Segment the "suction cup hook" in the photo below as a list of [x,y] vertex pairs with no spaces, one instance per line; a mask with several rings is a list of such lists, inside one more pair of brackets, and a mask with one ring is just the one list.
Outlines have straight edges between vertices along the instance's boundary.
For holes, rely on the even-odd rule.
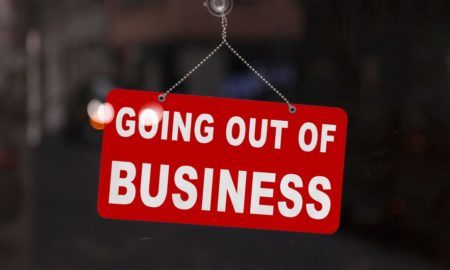
[[208,9],[211,14],[215,16],[220,17],[223,15],[227,15],[231,12],[233,5],[233,0],[207,0],[204,4]]

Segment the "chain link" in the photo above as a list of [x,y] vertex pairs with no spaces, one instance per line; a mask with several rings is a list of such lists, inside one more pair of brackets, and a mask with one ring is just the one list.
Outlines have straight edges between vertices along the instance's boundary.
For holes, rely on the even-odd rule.
[[222,19],[222,42],[212,51],[184,76],[163,94],[159,96],[159,100],[162,102],[166,100],[167,95],[174,91],[177,87],[187,79],[207,61],[220,49],[224,46],[227,48],[259,78],[273,91],[287,104],[291,113],[296,113],[296,107],[292,105],[290,101],[274,86],[261,74],[246,60],[231,46],[227,40],[227,33],[228,21],[225,15],[223,13],[221,17]]

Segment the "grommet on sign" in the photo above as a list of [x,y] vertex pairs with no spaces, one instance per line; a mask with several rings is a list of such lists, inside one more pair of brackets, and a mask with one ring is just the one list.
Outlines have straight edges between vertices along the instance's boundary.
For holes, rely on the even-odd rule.
[[289,111],[291,114],[295,114],[297,110],[296,107],[290,104],[289,107]]
[[162,103],[163,102],[165,102],[167,94],[162,94],[158,96],[158,101]]
[[227,34],[228,20],[226,16],[231,12],[233,5],[233,0],[207,0],[204,4],[208,9],[212,15],[216,16],[221,18],[222,32],[221,36],[222,40],[220,44],[215,48],[204,58],[194,67],[188,72],[177,82],[164,93],[162,100],[160,95],[159,101],[164,102],[168,94],[172,92],[182,83],[187,79],[206,62],[220,49],[223,47],[227,48],[234,55],[257,76],[267,86],[283,100],[288,106],[288,110],[291,114],[295,114],[297,110],[296,109],[287,98],[260,73],[246,60],[241,56],[239,52],[231,46],[227,39]]

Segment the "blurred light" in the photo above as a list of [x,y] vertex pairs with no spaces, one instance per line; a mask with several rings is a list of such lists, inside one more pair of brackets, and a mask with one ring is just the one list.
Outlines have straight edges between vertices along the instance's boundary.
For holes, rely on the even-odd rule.
[[100,105],[97,111],[97,117],[101,123],[107,124],[111,122],[113,120],[114,116],[114,110],[111,104],[107,103],[105,103]]
[[90,118],[94,118],[96,114],[99,107],[100,107],[101,103],[99,100],[93,100],[89,102],[87,109],[88,114]]
[[143,108],[140,113],[139,116],[140,121],[143,121],[145,126],[151,126],[156,125],[160,122],[162,118],[163,110],[160,104],[156,103],[151,103]]
[[114,116],[114,109],[112,105],[108,103],[102,103],[101,101],[97,100],[93,100],[91,101],[90,101],[87,107],[87,111],[90,119],[90,123],[93,128],[97,130],[103,130],[105,125],[110,123],[113,120]]
[[104,130],[105,125],[101,123],[97,122],[91,118],[89,119],[90,123],[90,124],[92,127],[93,128],[97,130]]

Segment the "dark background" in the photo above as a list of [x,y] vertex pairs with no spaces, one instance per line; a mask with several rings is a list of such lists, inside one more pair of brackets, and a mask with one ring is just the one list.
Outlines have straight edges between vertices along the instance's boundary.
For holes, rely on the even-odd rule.
[[[230,19],[229,40],[260,71],[295,103],[344,107],[350,115],[341,229],[334,236],[322,236],[290,233],[102,220],[96,212],[96,201],[102,133],[90,126],[86,106],[91,99],[103,100],[112,87],[160,90],[167,89],[220,42],[220,20],[210,15],[200,0],[0,0],[0,269],[347,269],[449,269],[450,258],[450,0],[303,0],[235,0]],[[181,93],[263,100],[281,101],[227,51],[222,51],[176,90]]]

